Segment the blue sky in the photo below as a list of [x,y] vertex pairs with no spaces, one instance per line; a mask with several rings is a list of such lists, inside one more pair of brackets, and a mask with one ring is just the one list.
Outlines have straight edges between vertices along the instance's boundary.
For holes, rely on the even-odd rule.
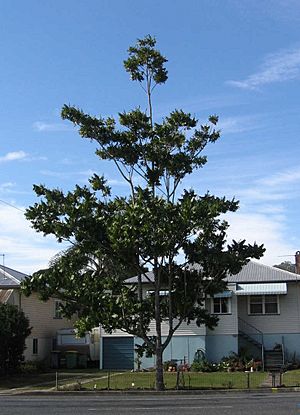
[[31,188],[34,183],[70,190],[76,183],[84,184],[92,173],[105,174],[116,193],[124,193],[126,188],[110,164],[98,160],[94,154],[95,144],[83,140],[69,123],[60,119],[60,108],[67,102],[95,115],[109,116],[139,106],[146,110],[146,99],[138,85],[130,81],[122,66],[128,46],[148,33],[156,36],[159,50],[168,58],[169,81],[154,92],[154,109],[157,120],[175,108],[182,108],[203,121],[211,114],[219,115],[223,138],[207,149],[208,163],[202,170],[188,177],[184,184],[202,193],[209,191],[220,196],[235,197],[240,200],[240,211],[228,217],[230,224],[229,237],[265,243],[267,251],[261,262],[270,265],[294,258],[280,255],[293,255],[300,247],[299,221],[300,185],[299,145],[300,127],[300,87],[300,3],[296,0],[245,1],[241,0],[151,0],[87,0],[42,2],[37,0],[18,1],[2,0],[0,19],[0,47],[1,53],[0,100],[0,254],[5,254],[5,264],[25,272],[31,272],[43,267],[60,248],[52,238],[44,238],[32,230],[23,216],[24,209],[37,200]]

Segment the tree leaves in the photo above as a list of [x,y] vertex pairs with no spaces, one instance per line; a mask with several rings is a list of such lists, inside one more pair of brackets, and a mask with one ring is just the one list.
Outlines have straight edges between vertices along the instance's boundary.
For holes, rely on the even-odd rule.
[[[147,93],[148,111],[142,111],[140,107],[119,113],[118,119],[92,116],[73,106],[65,105],[62,110],[62,118],[70,121],[79,128],[80,135],[96,142],[98,147],[96,153],[99,158],[114,163],[122,177],[129,184],[129,195],[114,198],[103,176],[95,174],[90,179],[91,188],[84,186],[76,186],[73,192],[64,193],[58,189],[50,190],[43,186],[34,185],[34,190],[41,201],[28,209],[25,215],[37,231],[54,235],[60,241],[68,241],[71,246],[52,261],[48,269],[39,271],[23,283],[25,292],[38,291],[44,300],[55,294],[67,302],[63,310],[67,316],[77,311],[79,318],[77,326],[80,333],[101,323],[108,333],[117,328],[142,338],[143,343],[138,351],[157,354],[158,382],[162,388],[162,353],[181,324],[195,321],[199,325],[204,324],[211,328],[216,325],[218,319],[206,310],[206,298],[226,288],[225,276],[239,272],[251,257],[259,258],[264,252],[264,246],[250,245],[243,241],[226,242],[226,232],[229,224],[220,216],[228,212],[236,212],[239,202],[207,194],[199,196],[192,190],[184,190],[181,195],[176,194],[182,179],[205,165],[207,159],[204,153],[206,146],[217,141],[221,132],[216,128],[219,116],[211,115],[206,124],[198,125],[198,120],[188,112],[177,108],[161,120],[153,119],[152,92],[155,85],[165,83],[168,77],[165,65],[167,60],[156,48],[156,39],[148,35],[129,48],[129,57],[124,63],[125,68]],[[161,334],[161,323],[166,320],[169,325],[169,333],[163,343]],[[149,324],[154,318],[156,326],[156,335],[149,333]],[[127,280],[129,276],[136,276],[131,282]]]

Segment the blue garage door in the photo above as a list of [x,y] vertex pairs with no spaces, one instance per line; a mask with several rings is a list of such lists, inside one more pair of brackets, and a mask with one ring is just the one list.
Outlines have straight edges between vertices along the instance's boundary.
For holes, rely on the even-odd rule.
[[107,338],[103,337],[103,369],[128,369],[130,370],[134,368],[134,339],[130,337],[113,337]]

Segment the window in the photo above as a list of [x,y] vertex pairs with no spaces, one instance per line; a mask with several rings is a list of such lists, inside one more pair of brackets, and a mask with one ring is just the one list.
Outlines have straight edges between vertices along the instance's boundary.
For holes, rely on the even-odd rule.
[[231,306],[230,302],[230,298],[225,298],[219,297],[221,298],[213,298],[212,309],[212,313],[215,314],[230,314],[231,312],[230,306]]
[[38,340],[37,338],[33,338],[32,351],[33,354],[36,355],[38,354]]
[[265,314],[278,314],[278,296],[276,295],[267,295],[269,296],[265,296]]
[[62,319],[62,314],[61,310],[62,306],[63,305],[61,301],[57,300],[55,300],[54,305],[54,318],[57,319]]
[[267,314],[279,314],[279,300],[278,295],[258,295],[256,296],[250,296],[249,298],[248,313],[252,315]]
[[260,296],[250,296],[250,313],[248,314],[263,314],[263,296],[259,295]]

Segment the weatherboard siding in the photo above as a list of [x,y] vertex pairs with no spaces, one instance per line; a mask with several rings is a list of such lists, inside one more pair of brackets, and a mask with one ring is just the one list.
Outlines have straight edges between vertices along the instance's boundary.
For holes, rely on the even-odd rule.
[[72,327],[74,320],[69,320],[65,318],[57,319],[59,318],[54,318],[55,300],[51,299],[46,302],[39,300],[36,294],[33,294],[28,297],[22,296],[21,299],[21,308],[30,321],[30,325],[32,326],[32,330],[31,337],[46,337],[50,336],[55,337],[56,335],[56,331],[59,329]]
[[[179,328],[176,331],[174,335],[177,336],[188,336],[201,335],[205,335],[206,331],[206,327],[201,325],[199,328],[194,321],[189,324],[183,322]],[[162,322],[162,336],[167,336],[169,331],[169,326],[168,322]],[[149,334],[151,335],[155,335],[156,331],[155,326],[155,322],[153,319],[150,324],[150,329]],[[174,327],[177,323],[177,320],[174,320]]]
[[287,295],[279,295],[279,304],[280,314],[272,315],[248,315],[248,296],[240,296],[238,299],[238,313],[239,317],[256,327],[259,330],[266,334],[285,333],[300,333],[300,288],[299,283],[293,282],[287,284]]
[[[56,337],[57,330],[64,328],[69,328],[73,326],[75,319],[69,320],[65,318],[57,319],[59,318],[54,318],[55,303],[55,299],[49,299],[46,303],[39,300],[37,294],[33,294],[28,297],[21,295],[20,301],[21,307],[24,313],[29,319],[32,330],[30,335],[26,340],[25,360],[39,360],[49,358],[53,345],[53,341]],[[34,338],[38,339],[38,353],[33,355],[33,340]]]
[[[194,321],[189,324],[184,323],[175,331],[175,336],[188,336],[201,335],[205,335],[206,330],[207,329],[203,326],[198,327]],[[116,330],[112,332],[114,333],[108,334],[102,327],[101,332],[101,337],[127,337],[131,335],[121,330]],[[162,322],[161,331],[162,329],[162,336],[167,336],[169,331],[169,326],[167,322]],[[152,336],[156,334],[155,324],[155,320],[152,320],[150,323],[148,335]],[[173,324],[176,325],[176,319]]]
[[[208,329],[207,330],[207,334],[211,336],[230,335],[234,335],[238,333],[238,329],[237,308],[237,298],[234,294],[229,300],[231,303],[230,309],[231,309],[229,314],[223,314],[217,315],[219,319],[217,326],[213,329],[212,330]],[[210,307],[212,312],[212,304],[210,303],[211,304],[207,306]]]

